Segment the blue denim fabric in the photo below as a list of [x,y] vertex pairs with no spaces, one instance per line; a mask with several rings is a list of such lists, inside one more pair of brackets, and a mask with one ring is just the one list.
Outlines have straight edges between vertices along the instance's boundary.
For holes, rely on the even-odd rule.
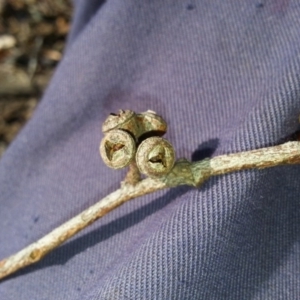
[[[151,108],[163,116],[170,125],[166,137],[175,147],[177,156],[195,160],[205,157],[274,145],[280,143],[299,128],[300,98],[300,5],[298,0],[234,1],[125,0],[91,1],[78,0],[66,51],[53,79],[32,119],[6,152],[0,163],[0,258],[4,258],[28,245],[117,188],[126,171],[109,170],[100,159],[97,148],[102,137],[101,124],[110,112],[116,112],[121,108],[141,112]],[[26,268],[0,283],[0,300],[85,299],[298,299],[300,294],[300,166],[277,167],[265,170],[250,170],[212,178],[199,188],[179,187],[135,199],[116,209],[57,249],[36,265]]]

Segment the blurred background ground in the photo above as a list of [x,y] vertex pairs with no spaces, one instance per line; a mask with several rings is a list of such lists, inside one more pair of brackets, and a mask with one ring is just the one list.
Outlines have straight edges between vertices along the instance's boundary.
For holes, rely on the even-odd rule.
[[31,116],[58,63],[62,57],[66,36],[69,30],[72,12],[71,0],[0,0],[0,157],[17,134],[21,128]]

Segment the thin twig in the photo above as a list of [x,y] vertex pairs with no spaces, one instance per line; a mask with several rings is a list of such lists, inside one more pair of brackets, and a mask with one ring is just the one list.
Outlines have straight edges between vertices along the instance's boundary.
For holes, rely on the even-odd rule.
[[4,278],[20,269],[39,261],[47,254],[80,231],[123,203],[131,199],[166,188],[185,184],[195,186],[199,186],[211,176],[213,176],[248,169],[257,169],[272,167],[287,164],[300,164],[300,142],[289,142],[278,146],[226,155],[223,155],[193,163],[186,160],[179,160],[175,165],[171,172],[165,177],[157,179],[147,178],[134,185],[123,183],[120,189],[115,191],[78,215],[55,229],[44,237],[15,254],[7,258],[0,261],[0,279]]
[[119,189],[110,194],[81,213],[55,229],[45,236],[17,253],[1,261],[0,262],[0,279],[5,277],[24,267],[32,264],[41,260],[44,256],[80,231],[88,226],[112,210],[129,200],[158,190],[166,187],[166,184],[153,179],[147,178],[134,186],[125,184]]

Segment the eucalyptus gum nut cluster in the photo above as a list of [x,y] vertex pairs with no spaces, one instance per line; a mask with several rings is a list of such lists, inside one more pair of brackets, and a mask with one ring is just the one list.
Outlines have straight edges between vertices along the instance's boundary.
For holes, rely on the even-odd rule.
[[[135,160],[138,168],[140,172],[151,177],[157,177],[168,173],[174,165],[175,157],[174,151],[172,145],[164,139],[160,138],[167,132],[167,125],[165,121],[153,111],[149,110],[143,113],[138,114],[129,110],[120,110],[118,114],[110,114],[103,124],[102,130],[105,135],[100,145],[100,153],[106,165],[112,168],[117,169],[125,167]],[[138,149],[136,149],[138,144]]]

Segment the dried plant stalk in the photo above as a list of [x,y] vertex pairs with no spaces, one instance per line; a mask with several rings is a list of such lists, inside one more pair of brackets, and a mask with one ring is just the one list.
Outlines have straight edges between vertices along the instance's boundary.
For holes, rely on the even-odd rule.
[[73,236],[78,232],[85,228],[112,210],[129,200],[137,197],[167,187],[164,183],[148,178],[133,186],[131,185],[125,184],[119,189],[110,194],[98,202],[63,224],[52,231],[39,240],[13,255],[1,261],[0,262],[0,279],[5,277],[24,267],[39,261],[47,254]]
[[185,184],[195,186],[199,186],[211,176],[213,176],[248,169],[261,169],[286,164],[300,164],[300,142],[289,142],[278,146],[220,156],[193,163],[183,160],[179,160],[168,175],[159,179],[147,178],[139,182],[134,185],[126,183],[122,184],[120,189],[118,189],[78,215],[55,229],[44,237],[15,254],[7,258],[0,261],[0,279],[4,278],[20,269],[39,261],[47,254],[80,231],[123,203],[129,200],[161,189]]

